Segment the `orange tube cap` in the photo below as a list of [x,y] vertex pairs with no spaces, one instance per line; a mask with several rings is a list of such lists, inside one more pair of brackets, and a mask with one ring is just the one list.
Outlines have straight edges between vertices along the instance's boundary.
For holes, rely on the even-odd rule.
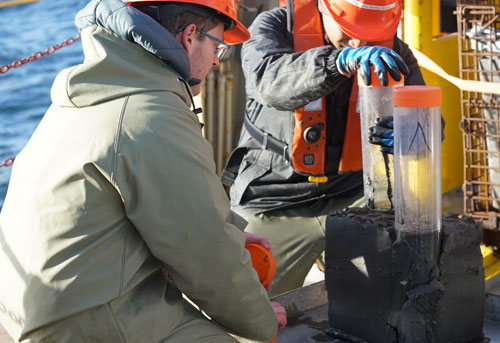
[[273,254],[262,246],[258,244],[246,244],[245,247],[249,252],[251,257],[252,265],[257,272],[262,286],[266,287],[269,286],[275,274],[276,270],[276,262]]
[[441,90],[439,87],[431,86],[406,86],[404,87],[397,87],[393,89],[393,105],[397,107],[416,107],[420,108],[429,107],[437,107],[441,106]]

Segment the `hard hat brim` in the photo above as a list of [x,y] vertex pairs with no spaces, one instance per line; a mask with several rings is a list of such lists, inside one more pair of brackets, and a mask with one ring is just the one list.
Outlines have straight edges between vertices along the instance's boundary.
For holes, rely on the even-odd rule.
[[229,44],[232,45],[238,44],[242,43],[246,41],[251,37],[250,33],[242,23],[237,20],[234,20],[235,24],[235,27],[226,31],[224,31],[224,41]]
[[[221,14],[227,17],[235,23],[234,27],[225,31],[224,32],[224,41],[231,45],[242,43],[250,38],[250,33],[246,27],[241,22],[237,20],[237,14],[236,7],[233,8],[224,3],[219,0],[132,0],[122,0],[132,6],[153,4],[161,2],[169,3],[170,2],[193,4],[206,7],[216,11]],[[235,0],[233,4],[236,4]]]

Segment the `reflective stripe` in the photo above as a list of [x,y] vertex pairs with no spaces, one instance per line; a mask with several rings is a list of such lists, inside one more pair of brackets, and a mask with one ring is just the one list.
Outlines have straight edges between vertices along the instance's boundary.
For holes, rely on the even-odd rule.
[[304,110],[307,111],[322,111],[323,107],[322,97],[318,99],[313,101],[304,106]]
[[373,5],[368,5],[356,0],[343,0],[357,7],[365,9],[376,10],[383,11],[394,8],[396,6],[396,2],[393,3],[385,6]]

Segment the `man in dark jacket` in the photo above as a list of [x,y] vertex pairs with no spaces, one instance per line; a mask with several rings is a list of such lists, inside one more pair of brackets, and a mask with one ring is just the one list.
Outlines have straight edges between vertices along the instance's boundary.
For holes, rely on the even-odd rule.
[[[363,205],[362,165],[349,162],[358,152],[349,151],[356,144],[346,134],[349,128],[348,115],[356,116],[357,84],[351,76],[358,72],[366,83],[370,83],[372,71],[385,86],[389,76],[399,82],[403,73],[406,85],[424,84],[417,62],[406,44],[395,36],[401,15],[401,0],[372,1],[322,0],[297,0],[288,2],[286,7],[275,8],[259,15],[250,27],[251,37],[242,47],[242,61],[246,82],[247,101],[245,119],[237,149],[233,152],[223,175],[223,182],[231,186],[230,192],[232,209],[248,219],[247,231],[267,235],[277,262],[277,271],[269,294],[278,294],[301,286],[313,263],[323,251],[326,214],[333,210]],[[293,155],[301,151],[302,136],[309,144],[304,149],[319,147],[324,159],[319,171],[306,172],[317,155],[306,153],[298,157]],[[311,113],[324,121],[313,124],[308,134],[300,129],[312,116],[301,121],[296,115]]]

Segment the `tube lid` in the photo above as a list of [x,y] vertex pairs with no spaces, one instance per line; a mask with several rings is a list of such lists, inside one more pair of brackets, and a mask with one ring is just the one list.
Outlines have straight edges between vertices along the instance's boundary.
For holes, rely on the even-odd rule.
[[414,86],[397,87],[393,89],[393,105],[397,107],[417,107],[421,108],[426,107],[437,107],[441,106],[441,88],[433,86],[414,85]]
[[276,262],[273,254],[262,246],[258,244],[246,244],[245,247],[249,252],[251,257],[252,265],[257,272],[260,281],[263,287],[267,287],[271,282],[275,274],[276,270]]

